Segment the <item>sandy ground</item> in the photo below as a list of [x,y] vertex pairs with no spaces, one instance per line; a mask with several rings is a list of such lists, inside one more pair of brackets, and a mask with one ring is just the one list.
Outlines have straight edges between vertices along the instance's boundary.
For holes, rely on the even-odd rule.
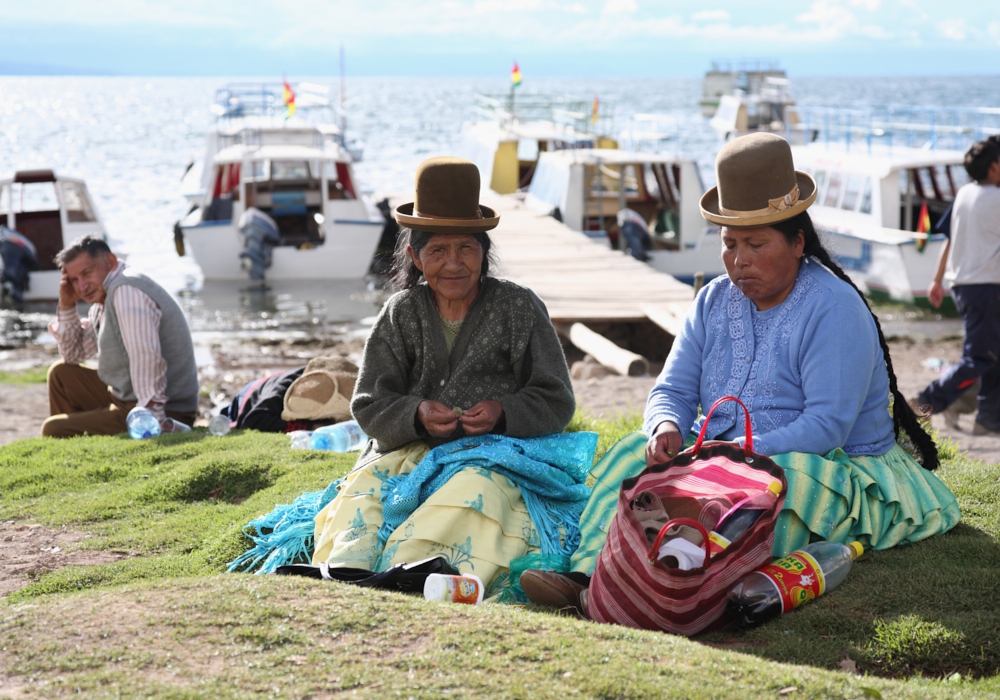
[[[271,373],[304,365],[310,358],[321,355],[341,355],[358,364],[363,344],[356,340],[271,341],[251,343],[234,341],[199,350],[199,354],[205,364],[200,370],[203,394],[199,424],[205,425],[213,407],[229,400],[247,382]],[[87,534],[68,530],[50,530],[34,524],[0,522],[0,598],[37,579],[42,573],[69,565],[89,565],[113,561],[127,556],[127,552],[96,552],[73,549]],[[573,380],[579,406],[593,416],[611,418],[618,414],[641,412],[655,377],[606,376]],[[921,364],[929,358],[940,358],[950,363],[961,357],[961,340],[952,338],[941,340],[896,340],[889,343],[900,387],[906,396],[913,396],[938,375],[936,371]],[[0,445],[38,435],[39,425],[49,413],[45,385],[0,385]],[[955,442],[972,457],[988,463],[1000,463],[1000,436],[971,436],[973,417],[969,415],[961,418],[961,432],[947,428],[939,416],[932,419],[933,427]],[[3,352],[0,358],[0,369],[11,372],[53,362],[53,349],[37,347]]]

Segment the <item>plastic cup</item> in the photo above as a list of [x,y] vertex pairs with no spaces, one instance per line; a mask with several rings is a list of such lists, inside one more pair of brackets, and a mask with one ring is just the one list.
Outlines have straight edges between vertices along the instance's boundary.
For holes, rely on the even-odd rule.
[[482,582],[477,576],[470,574],[460,576],[437,574],[429,574],[424,584],[424,598],[430,600],[476,605],[482,602],[484,595],[484,588]]

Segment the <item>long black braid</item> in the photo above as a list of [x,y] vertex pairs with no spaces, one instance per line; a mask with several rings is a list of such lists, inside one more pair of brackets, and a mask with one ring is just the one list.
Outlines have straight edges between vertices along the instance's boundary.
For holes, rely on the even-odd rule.
[[808,213],[803,212],[793,218],[771,225],[782,233],[790,243],[794,243],[800,231],[805,237],[804,255],[812,256],[839,278],[851,286],[861,297],[872,316],[876,326],[879,340],[887,370],[890,390],[893,398],[892,410],[894,433],[898,440],[901,427],[921,456],[922,467],[934,471],[939,465],[938,451],[936,445],[931,437],[922,426],[918,417],[898,388],[889,350],[877,316],[872,312],[864,295],[823,246]]

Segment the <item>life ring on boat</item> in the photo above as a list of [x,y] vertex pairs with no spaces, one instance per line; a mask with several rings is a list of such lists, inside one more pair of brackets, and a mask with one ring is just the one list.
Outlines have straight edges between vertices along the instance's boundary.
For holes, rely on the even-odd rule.
[[184,257],[185,253],[185,243],[182,230],[179,221],[176,221],[173,229],[175,246],[176,251],[179,257]]

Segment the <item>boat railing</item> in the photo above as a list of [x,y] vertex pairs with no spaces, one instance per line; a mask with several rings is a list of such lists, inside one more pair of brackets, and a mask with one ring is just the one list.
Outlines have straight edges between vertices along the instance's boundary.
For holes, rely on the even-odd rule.
[[620,148],[641,152],[647,151],[657,153],[661,151],[666,144],[677,139],[679,129],[677,119],[671,115],[657,114],[636,114],[630,118],[628,127],[619,134]]
[[[283,118],[286,111],[283,94],[284,84],[280,82],[238,82],[228,84],[216,90],[211,110],[219,121],[224,122],[251,117]],[[298,83],[292,87],[295,94],[296,116],[305,119],[311,123],[342,123],[344,115],[340,107],[332,103],[328,98],[329,89],[323,86],[309,83]]]
[[614,107],[597,99],[596,115],[593,102],[541,94],[519,94],[515,93],[501,94],[490,94],[480,93],[475,96],[473,110],[476,115],[506,127],[516,122],[547,122],[566,127],[579,134],[606,134],[613,132],[614,114]]
[[973,143],[1000,132],[1000,108],[984,108],[938,107],[888,104],[872,106],[797,106],[798,127],[807,131],[818,130],[819,135],[816,142],[827,145],[842,144],[848,152],[852,148],[865,148],[870,153],[874,144],[887,147],[902,146],[913,148],[964,150]]

